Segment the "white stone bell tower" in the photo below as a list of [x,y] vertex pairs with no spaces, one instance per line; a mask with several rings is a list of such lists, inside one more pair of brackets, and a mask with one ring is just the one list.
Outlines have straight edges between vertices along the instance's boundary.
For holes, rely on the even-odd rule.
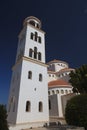
[[[12,129],[16,130],[18,126],[21,130],[23,128],[36,127],[44,125],[45,123],[49,121],[48,101],[48,91],[47,72],[47,66],[45,63],[45,32],[41,30],[41,24],[40,20],[35,17],[31,16],[24,20],[23,27],[23,28],[19,35],[19,39],[17,52],[15,65],[13,66],[12,71],[13,69],[11,84],[9,97],[8,106],[8,122],[12,128],[10,126],[10,129]],[[13,127],[14,125],[14,129]]]

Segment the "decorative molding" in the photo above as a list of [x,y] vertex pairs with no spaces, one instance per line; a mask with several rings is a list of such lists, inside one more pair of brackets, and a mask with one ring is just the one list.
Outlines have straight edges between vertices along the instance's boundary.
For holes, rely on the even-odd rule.
[[14,70],[16,66],[22,62],[22,60],[29,61],[36,64],[46,67],[48,67],[48,65],[44,63],[39,61],[39,60],[32,59],[28,57],[23,56],[23,57],[20,58],[12,68],[12,70]]

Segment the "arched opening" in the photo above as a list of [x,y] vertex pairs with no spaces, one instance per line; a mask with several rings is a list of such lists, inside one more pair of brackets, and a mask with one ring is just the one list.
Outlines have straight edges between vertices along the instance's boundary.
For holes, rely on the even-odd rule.
[[32,71],[29,71],[28,74],[28,79],[32,79]]
[[61,90],[61,94],[64,94],[64,90]]
[[37,59],[37,47],[34,47],[34,59]]
[[39,51],[38,56],[38,60],[41,60],[41,53]]
[[41,43],[41,37],[39,36],[38,38],[38,42]]
[[36,31],[35,33],[35,41],[37,41],[37,40],[38,35]]
[[33,41],[34,35],[31,31],[31,35],[30,37]]
[[42,74],[39,74],[39,81],[42,81]]
[[26,104],[26,112],[29,112],[31,109],[31,105],[30,101],[27,101]]
[[29,23],[34,26],[35,26],[35,22],[34,21],[30,21]]
[[33,51],[32,49],[29,49],[29,57],[32,57]]
[[43,110],[43,103],[41,102],[39,102],[39,112],[42,112]]
[[53,89],[52,92],[53,96],[55,93],[55,91]]
[[40,28],[38,22],[37,24],[37,28]]
[[51,101],[49,99],[49,111],[51,108]]
[[48,91],[48,95],[50,96],[50,91]]
[[71,90],[69,90],[69,93],[71,93]]
[[68,94],[68,90],[65,90],[65,93]]
[[59,94],[59,90],[56,90],[56,94]]

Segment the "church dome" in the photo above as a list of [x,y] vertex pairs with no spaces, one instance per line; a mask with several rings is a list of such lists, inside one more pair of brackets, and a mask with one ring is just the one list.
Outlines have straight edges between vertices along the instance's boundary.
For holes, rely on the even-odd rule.
[[57,80],[51,81],[48,83],[48,88],[49,88],[53,87],[51,88],[55,87],[53,88],[58,87],[71,87],[69,88],[73,87],[67,82],[63,80],[59,80],[61,79]]

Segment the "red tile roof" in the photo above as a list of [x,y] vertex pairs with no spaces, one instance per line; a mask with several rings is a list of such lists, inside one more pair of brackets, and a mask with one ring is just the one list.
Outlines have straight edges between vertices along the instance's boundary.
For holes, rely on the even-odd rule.
[[57,72],[53,71],[48,71],[48,74],[55,74]]
[[[74,71],[74,69],[72,68],[65,68],[63,69],[62,69],[59,71],[58,72],[62,72],[69,71]],[[57,72],[56,72],[56,73],[57,73]]]
[[49,82],[48,85],[49,88],[56,87],[71,87],[69,88],[73,87],[67,82],[63,80],[59,80],[61,79],[57,80],[54,80]]

